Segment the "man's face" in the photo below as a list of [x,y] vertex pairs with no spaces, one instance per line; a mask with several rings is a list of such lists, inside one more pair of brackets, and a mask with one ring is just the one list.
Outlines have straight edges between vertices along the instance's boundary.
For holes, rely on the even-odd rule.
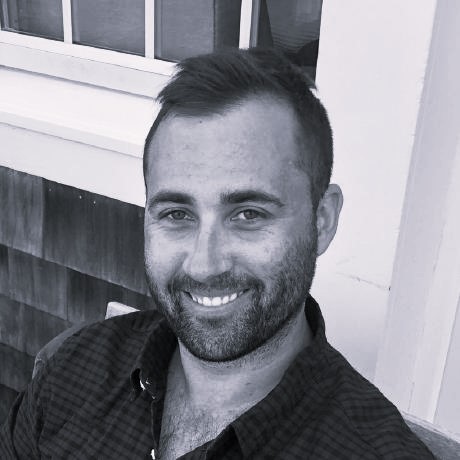
[[295,166],[297,151],[295,116],[288,106],[267,98],[249,100],[221,115],[185,117],[179,116],[164,119],[154,137],[150,149],[145,220],[145,260],[147,277],[154,299],[182,343],[197,357],[211,361],[232,360],[249,353],[272,337],[302,308],[313,278],[316,259],[316,223],[311,206],[308,176]]

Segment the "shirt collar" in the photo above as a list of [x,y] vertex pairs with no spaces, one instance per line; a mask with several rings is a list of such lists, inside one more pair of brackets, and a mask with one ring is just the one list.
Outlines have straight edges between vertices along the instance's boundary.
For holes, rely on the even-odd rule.
[[[280,382],[265,398],[242,415],[230,425],[236,435],[243,453],[245,457],[250,458],[255,445],[254,439],[262,440],[257,445],[269,440],[279,425],[279,417],[288,410],[293,410],[304,393],[309,381],[314,382],[321,366],[316,363],[321,362],[327,366],[325,324],[319,306],[310,295],[306,300],[305,311],[307,321],[312,331],[313,339],[309,346],[302,350],[288,368]],[[146,339],[139,355],[131,371],[131,380],[134,398],[144,389],[149,393],[153,400],[159,400],[164,396],[169,364],[177,344],[177,339],[164,318],[154,311],[148,311],[141,314],[137,323],[133,324],[133,329],[139,328],[139,332],[146,333]],[[147,332],[144,326],[148,323]]]
[[[169,364],[173,353],[177,345],[177,339],[173,332],[169,327],[165,319],[155,311],[150,311],[141,313],[138,323],[132,326],[133,330],[139,329],[139,333],[145,333],[146,339],[136,361],[133,366],[131,372],[131,382],[134,397],[137,397],[142,390],[147,390],[154,400],[162,399],[165,391]],[[148,323],[147,330],[142,326]]]

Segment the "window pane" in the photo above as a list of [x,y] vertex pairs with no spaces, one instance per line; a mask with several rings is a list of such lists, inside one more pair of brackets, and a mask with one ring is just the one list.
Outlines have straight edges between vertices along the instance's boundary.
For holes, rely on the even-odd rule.
[[314,78],[317,59],[321,18],[322,0],[260,0],[260,12],[257,33],[257,45],[273,47],[284,51],[298,64],[307,68]]
[[73,42],[97,47],[141,55],[145,55],[145,0],[72,0],[72,10]]
[[178,61],[184,58],[213,51],[225,47],[239,47],[239,35],[241,4],[241,0],[155,0],[155,57],[172,61]]
[[2,29],[12,31],[53,39],[63,40],[62,0],[1,0]]

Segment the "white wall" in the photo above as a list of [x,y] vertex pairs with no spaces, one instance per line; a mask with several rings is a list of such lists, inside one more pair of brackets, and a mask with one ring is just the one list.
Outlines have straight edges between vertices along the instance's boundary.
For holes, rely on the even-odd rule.
[[460,24],[460,3],[452,0],[438,2],[430,53],[429,70],[425,82],[421,103],[397,255],[395,262],[386,328],[378,360],[376,380],[382,391],[402,409],[460,435],[460,396],[458,391],[460,378],[459,300],[460,296],[460,141],[460,41],[458,35]]
[[329,338],[365,376],[373,378],[378,349],[383,330],[405,191],[430,44],[436,1],[432,0],[367,0],[324,0],[323,7],[317,80],[320,96],[329,112],[335,136],[335,163],[333,180],[342,186],[345,198],[338,234],[328,253],[320,258],[318,274],[313,291],[323,306]]

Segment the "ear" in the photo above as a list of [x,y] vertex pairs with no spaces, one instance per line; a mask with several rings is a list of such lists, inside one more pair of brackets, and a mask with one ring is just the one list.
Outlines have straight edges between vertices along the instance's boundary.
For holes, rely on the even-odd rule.
[[342,192],[339,186],[335,184],[330,184],[321,200],[320,201],[317,210],[318,247],[317,252],[318,256],[325,252],[335,235],[338,223],[340,213],[343,203],[343,197]]

